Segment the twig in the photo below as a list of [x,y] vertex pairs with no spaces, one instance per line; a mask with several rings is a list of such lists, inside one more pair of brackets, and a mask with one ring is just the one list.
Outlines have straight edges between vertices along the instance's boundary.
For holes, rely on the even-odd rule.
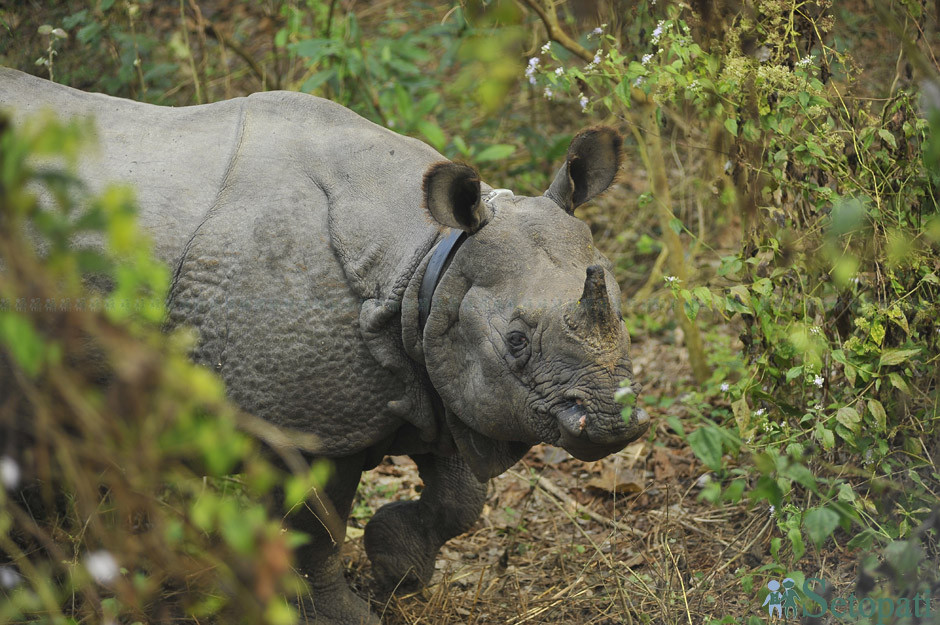
[[533,478],[529,478],[514,471],[508,471],[507,473],[520,480],[531,484],[534,478],[534,485],[551,495],[574,510],[580,512],[584,513],[593,520],[598,523],[617,530],[622,531],[638,538],[645,536],[643,532],[630,527],[625,526],[612,519],[597,513],[582,505],[575,501],[572,497],[544,478],[540,476],[533,476]]
[[228,48],[245,61],[256,76],[260,80],[263,90],[269,90],[268,81],[264,70],[245,48],[226,35],[212,23],[207,23],[205,28],[207,33],[215,38],[224,46]]
[[578,56],[587,62],[591,62],[595,58],[593,54],[568,35],[560,26],[553,6],[549,0],[548,9],[537,0],[519,0],[521,3],[529,8],[537,14],[544,24],[546,29],[548,38],[555,41],[574,54]]

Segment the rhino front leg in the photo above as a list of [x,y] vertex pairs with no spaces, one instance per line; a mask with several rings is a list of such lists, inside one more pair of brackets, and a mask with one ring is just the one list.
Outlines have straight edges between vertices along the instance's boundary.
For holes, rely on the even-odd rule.
[[441,546],[449,539],[468,530],[480,515],[486,495],[486,484],[479,482],[459,456],[439,456],[429,454],[413,456],[424,484],[424,489],[419,500],[394,502],[380,508],[365,528],[365,547],[372,564],[373,572],[379,592],[387,594],[396,591],[411,591],[426,585],[433,574],[435,558]]
[[380,621],[370,610],[368,604],[354,593],[345,580],[344,567],[338,552],[344,541],[346,524],[351,504],[355,494],[364,464],[363,454],[334,459],[334,472],[324,492],[332,507],[333,518],[321,519],[309,504],[298,506],[286,519],[290,526],[309,535],[312,540],[295,551],[298,567],[308,578],[311,593],[301,601],[300,609],[303,620],[312,625],[380,625]]

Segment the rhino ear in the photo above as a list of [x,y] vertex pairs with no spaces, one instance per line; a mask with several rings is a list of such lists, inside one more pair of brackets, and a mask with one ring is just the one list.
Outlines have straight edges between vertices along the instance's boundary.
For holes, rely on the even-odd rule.
[[550,187],[544,194],[572,215],[575,208],[607,189],[614,180],[619,170],[622,158],[622,137],[615,129],[605,126],[598,126],[581,131],[572,141],[569,147],[565,163],[557,173]]
[[490,210],[481,199],[481,182],[478,173],[468,165],[450,162],[441,162],[431,166],[425,174],[423,184],[425,206],[433,218],[442,225],[463,230],[471,234],[480,229],[492,216]]

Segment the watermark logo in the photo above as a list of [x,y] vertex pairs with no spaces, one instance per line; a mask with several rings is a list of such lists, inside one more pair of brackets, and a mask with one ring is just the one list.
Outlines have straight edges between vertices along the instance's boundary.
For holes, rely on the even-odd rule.
[[803,617],[819,618],[828,614],[845,623],[852,623],[864,619],[876,625],[881,625],[902,618],[928,619],[936,615],[937,605],[931,603],[931,597],[927,591],[908,597],[895,598],[887,597],[876,598],[866,597],[859,599],[855,594],[834,597],[835,593],[826,592],[830,584],[824,579],[812,577],[806,578],[802,585],[802,593],[798,592],[796,580],[788,577],[780,581],[772,580],[767,583],[768,593],[761,606],[772,620],[797,620]]
[[766,607],[771,618],[783,618],[790,619],[796,616],[797,608],[797,604],[800,600],[797,592],[795,589],[796,583],[793,579],[788,577],[781,582],[774,580],[768,582],[767,587],[770,591],[765,599],[762,607]]

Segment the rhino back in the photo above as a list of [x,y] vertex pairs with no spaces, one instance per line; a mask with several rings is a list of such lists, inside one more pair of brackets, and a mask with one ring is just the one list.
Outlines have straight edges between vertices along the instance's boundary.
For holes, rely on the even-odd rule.
[[84,153],[77,172],[93,192],[99,192],[109,183],[122,183],[134,186],[138,200],[140,222],[153,236],[156,255],[170,265],[177,262],[186,241],[214,202],[239,141],[240,117],[245,98],[208,105],[177,108],[155,106],[100,94],[87,93],[0,66],[0,107],[12,110],[15,123],[21,123],[26,116],[50,110],[62,119],[95,117],[97,148]]

